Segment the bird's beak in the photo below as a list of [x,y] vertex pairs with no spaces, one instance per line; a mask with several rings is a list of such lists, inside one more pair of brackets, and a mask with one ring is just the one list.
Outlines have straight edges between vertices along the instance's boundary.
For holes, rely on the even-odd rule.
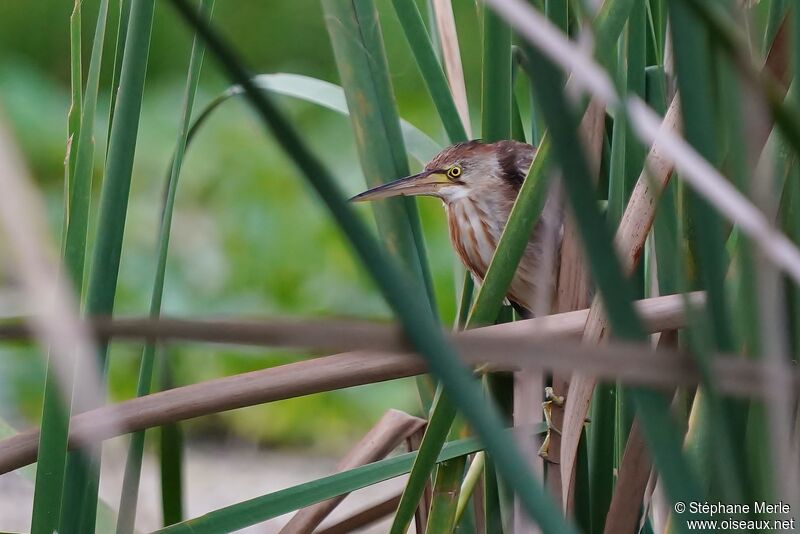
[[424,171],[418,174],[396,180],[388,183],[368,190],[349,199],[354,202],[369,201],[402,195],[406,196],[419,195],[430,195],[435,193],[441,185],[447,184],[451,183],[443,173],[439,171]]

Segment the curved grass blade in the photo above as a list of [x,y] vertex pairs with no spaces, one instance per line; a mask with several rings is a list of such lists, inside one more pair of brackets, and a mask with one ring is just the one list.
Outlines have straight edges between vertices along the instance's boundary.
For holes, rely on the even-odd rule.
[[[132,0],[130,18],[120,76],[121,91],[117,100],[108,150],[106,171],[101,194],[98,228],[87,290],[86,311],[88,315],[110,315],[113,310],[127,207],[146,67],[148,58],[154,7],[154,0]],[[68,458],[66,486],[70,488],[64,506],[70,515],[61,525],[61,533],[92,532],[94,528],[99,474],[98,465],[91,466],[92,473],[86,472],[87,459],[78,451]],[[104,369],[106,364],[107,348],[106,344],[99,347],[99,359]]]
[[[81,104],[80,21],[80,2],[76,2],[70,24],[71,68],[73,105],[70,111],[69,124],[72,135],[68,156],[66,196],[66,220],[64,236],[64,259],[69,278],[77,295],[82,293],[95,143],[94,126],[108,8],[108,0],[103,0],[99,6],[83,104]],[[72,391],[62,391],[55,377],[55,368],[48,358],[44,394],[39,454],[31,524],[32,534],[50,533],[58,529],[64,483],[70,411],[69,403],[65,401]],[[74,381],[74,376],[64,376],[68,383]]]
[[428,363],[433,374],[442,382],[444,390],[462,412],[494,458],[501,474],[517,493],[529,514],[538,520],[544,529],[569,533],[576,531],[552,505],[552,501],[530,474],[518,449],[508,435],[503,432],[503,426],[496,407],[483,399],[479,386],[469,372],[459,362],[458,357],[446,341],[422,295],[406,282],[400,270],[380,252],[380,248],[370,235],[361,221],[346,204],[332,177],[304,145],[292,127],[270,101],[251,84],[249,76],[236,57],[211,29],[195,16],[185,0],[171,0],[179,12],[206,40],[208,46],[233,82],[242,84],[251,103],[282,147],[294,161],[318,193],[351,243],[364,265],[397,315],[411,344]]
[[456,107],[444,73],[424,24],[423,20],[416,3],[412,0],[393,0],[393,5],[417,64],[451,143],[467,141],[467,134]]
[[[176,149],[172,162],[166,189],[158,240],[159,245],[149,313],[152,318],[160,317],[163,294],[173,212],[178,181],[184,157],[187,137],[204,54],[204,43],[195,36],[192,47]],[[123,480],[117,527],[117,534],[128,534],[134,531],[145,436],[145,431],[139,431],[131,436]],[[155,361],[156,347],[154,342],[147,342],[142,353],[136,396],[143,396],[150,392]],[[199,8],[201,16],[206,20],[210,20],[214,5],[214,0],[203,0]],[[174,499],[165,494],[162,484],[162,498],[181,503],[180,493]],[[173,522],[181,521],[179,517]]]
[[[349,116],[344,90],[339,86],[323,80],[303,75],[283,73],[257,75],[253,79],[253,83],[258,89],[275,94],[287,96],[316,104],[344,115]],[[410,156],[423,165],[429,161],[441,150],[441,146],[421,131],[406,121],[401,119],[400,124],[404,142]],[[190,128],[187,143],[191,143],[192,138],[214,110],[229,99],[244,94],[240,85],[229,87],[225,92],[208,103],[197,115]]]
[[[218,532],[227,532],[247,527],[295,510],[399,476],[409,471],[418,452],[410,452],[295,486],[211,512],[203,516],[161,529],[157,532],[161,534],[185,532],[195,534]],[[467,438],[445,444],[435,462],[443,462],[482,450],[483,446],[477,438]],[[544,428],[536,427],[530,433],[541,433]],[[511,436],[507,430],[504,434]]]

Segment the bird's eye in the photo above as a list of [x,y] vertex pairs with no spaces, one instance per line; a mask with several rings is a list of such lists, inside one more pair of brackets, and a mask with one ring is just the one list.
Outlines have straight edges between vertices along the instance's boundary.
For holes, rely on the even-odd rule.
[[452,166],[454,167],[449,168],[447,172],[448,177],[453,178],[455,179],[460,177],[462,173],[462,171],[461,167],[457,166]]

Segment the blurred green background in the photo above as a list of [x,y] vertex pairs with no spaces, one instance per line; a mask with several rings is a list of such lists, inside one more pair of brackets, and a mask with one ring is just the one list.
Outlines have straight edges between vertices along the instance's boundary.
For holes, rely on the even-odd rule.
[[[205,125],[189,150],[179,186],[164,303],[164,314],[185,316],[341,316],[389,320],[388,308],[353,257],[323,208],[242,101],[230,101]],[[15,134],[35,178],[46,197],[54,237],[60,235],[69,86],[68,24],[73,2],[62,0],[39,0],[35,2],[0,2],[0,107]],[[154,271],[155,243],[163,183],[175,139],[192,36],[167,4],[158,2],[123,251],[116,314],[146,315]],[[419,412],[414,381],[405,380],[290,400],[190,421],[186,426],[193,435],[235,436],[275,446],[308,446],[338,451],[371,425],[388,406]],[[271,2],[240,0],[217,3],[213,20],[245,56],[253,73],[296,72],[337,83],[336,68],[318,0]],[[333,169],[346,193],[353,194],[364,188],[348,118],[283,97],[279,101],[323,161]],[[377,1],[401,116],[443,144],[444,136],[388,0]],[[239,350],[205,345],[169,346],[178,385],[285,363],[308,355],[250,349]],[[39,416],[44,366],[39,351],[31,347],[0,350],[0,416],[21,427],[36,422]],[[420,204],[442,320],[451,322],[455,305],[454,262],[439,201],[423,199]],[[471,103],[479,102],[479,28],[473,2],[455,2],[460,34],[477,36],[461,43]],[[113,345],[110,369],[111,397],[118,401],[134,393],[141,346],[120,343]],[[94,187],[97,199],[105,150],[110,74],[118,6],[112,2],[101,89]],[[195,111],[227,87],[211,57],[207,55]],[[97,0],[83,2],[83,43],[90,43],[95,23]],[[19,314],[19,306],[4,304],[0,315]],[[357,208],[371,222],[370,207]],[[89,49],[84,46],[84,72],[88,65]]]

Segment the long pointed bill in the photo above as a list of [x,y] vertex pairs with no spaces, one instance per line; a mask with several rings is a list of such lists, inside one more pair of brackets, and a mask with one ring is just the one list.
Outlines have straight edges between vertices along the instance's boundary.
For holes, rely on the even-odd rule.
[[416,195],[434,195],[441,185],[450,183],[446,176],[440,172],[436,171],[424,171],[418,174],[396,180],[388,183],[368,190],[349,199],[354,202],[369,201],[403,195],[407,196]]

